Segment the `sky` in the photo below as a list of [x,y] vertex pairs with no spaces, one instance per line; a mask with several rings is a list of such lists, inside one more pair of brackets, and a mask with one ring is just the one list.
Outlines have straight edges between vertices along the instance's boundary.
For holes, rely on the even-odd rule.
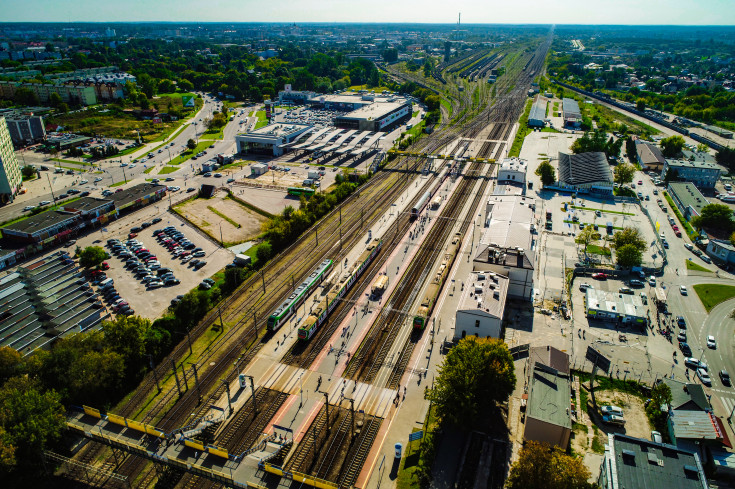
[[139,21],[207,22],[358,22],[456,23],[460,11],[463,23],[559,24],[735,25],[735,0],[469,0],[368,0],[364,2],[353,0],[93,0],[0,0],[0,22],[134,22]]

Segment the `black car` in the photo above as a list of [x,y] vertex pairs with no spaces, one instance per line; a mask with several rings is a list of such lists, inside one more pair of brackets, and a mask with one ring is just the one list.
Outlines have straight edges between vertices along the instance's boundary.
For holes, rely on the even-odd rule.
[[724,369],[719,371],[719,375],[721,380],[724,385],[729,386],[731,385],[731,381],[729,373],[725,370]]
[[80,197],[86,197],[90,195],[90,192],[86,191],[80,193]]
[[685,329],[687,327],[685,318],[682,316],[677,316],[677,322],[680,328]]
[[158,223],[162,221],[162,218],[154,218],[151,222],[154,224]]
[[138,233],[142,231],[142,228],[137,226],[133,227],[130,230],[131,233]]
[[145,229],[151,226],[153,224],[150,222],[143,222],[140,227],[144,229]]
[[57,197],[57,201],[58,200],[64,199],[68,197],[68,195],[69,194],[63,193]]
[[202,260],[203,261],[198,261],[200,262],[196,264],[194,268],[196,269],[194,270],[198,270],[206,265],[207,263],[206,261]]
[[198,263],[201,261],[197,259],[194,259],[190,261],[188,265],[192,267],[198,265]]
[[692,352],[690,346],[685,342],[679,342],[679,347],[683,354],[688,357],[692,355]]

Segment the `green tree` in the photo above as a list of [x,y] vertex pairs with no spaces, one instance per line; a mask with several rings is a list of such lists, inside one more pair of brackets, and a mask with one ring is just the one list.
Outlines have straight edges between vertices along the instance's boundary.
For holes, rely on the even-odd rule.
[[636,168],[632,164],[626,163],[622,163],[615,166],[614,171],[614,182],[620,185],[624,185],[632,182],[635,174]]
[[718,163],[728,168],[731,172],[735,170],[735,148],[723,147],[716,153],[715,158]]
[[626,245],[632,245],[642,253],[647,247],[646,242],[637,228],[629,227],[625,227],[623,230],[615,232],[613,236],[613,244],[616,248],[620,248]]
[[37,172],[35,168],[31,165],[25,165],[27,166],[23,166],[21,170],[24,181],[25,180],[29,179],[35,176]]
[[228,294],[234,291],[244,280],[246,276],[246,273],[244,269],[240,267],[231,267],[233,268],[226,269],[225,273],[223,289]]
[[707,229],[725,232],[729,235],[735,228],[733,217],[733,213],[729,206],[722,204],[713,203],[707,205],[702,208],[699,216],[695,216],[691,220],[692,225],[699,229],[705,228]]
[[182,299],[177,305],[174,312],[175,316],[181,325],[187,329],[195,325],[205,315],[209,308],[209,298],[205,291],[195,290],[184,295]]
[[627,268],[641,265],[642,261],[642,252],[632,244],[626,244],[621,247],[616,249],[616,262],[620,267]]
[[157,93],[158,87],[158,83],[153,77],[146,73],[144,73],[137,77],[137,85],[140,89],[148,98],[152,98]]
[[193,139],[189,139],[187,142],[187,146],[190,150],[194,150],[196,147],[197,146],[195,140]]
[[54,92],[50,94],[49,99],[49,103],[52,107],[56,108],[57,107],[62,103],[62,99],[60,95],[58,93]]
[[626,148],[626,152],[628,159],[632,162],[637,161],[637,154],[635,141],[631,137],[627,137],[625,142]]
[[676,157],[681,153],[683,148],[685,144],[685,139],[681,136],[676,135],[661,139],[660,144],[663,156],[667,158],[672,158]]
[[521,450],[517,461],[512,465],[505,485],[506,489],[593,489],[596,485],[587,481],[591,475],[589,470],[580,458],[568,455],[557,446],[551,446],[533,441],[527,441]]
[[584,253],[586,254],[588,246],[594,241],[594,237],[596,233],[592,226],[587,226],[579,232],[577,239],[579,243],[584,245]]
[[105,260],[106,254],[105,250],[101,247],[97,246],[90,246],[81,250],[78,254],[79,261],[80,265],[86,268],[90,268],[95,267],[99,265]]
[[646,103],[645,99],[639,98],[636,103],[636,109],[641,112],[644,112],[646,108]]
[[172,93],[174,92],[176,87],[172,81],[167,79],[163,79],[158,82],[158,87],[157,89],[159,93]]
[[21,354],[16,350],[8,346],[0,347],[0,384],[4,383],[9,378],[19,373],[19,369],[21,364]]
[[382,52],[382,56],[385,62],[394,62],[398,60],[398,50],[395,48],[388,48],[390,49],[386,49]]
[[[58,394],[53,391],[44,391],[39,382],[28,377],[13,377],[4,384],[0,391],[0,425],[5,431],[1,445],[3,454],[0,461],[6,464],[5,469],[12,469],[17,463],[32,463],[36,461],[46,447],[51,443],[58,440],[64,427],[64,410]],[[8,450],[14,451],[14,457],[7,456]]]
[[536,169],[535,174],[540,177],[543,185],[549,185],[553,184],[556,180],[555,170],[549,161],[542,161]]
[[256,253],[256,259],[258,260],[258,264],[261,266],[267,262],[271,258],[272,254],[272,247],[270,243],[266,241],[257,246]]
[[57,108],[57,112],[60,113],[66,113],[69,111],[69,107],[67,103],[63,103],[62,101]]
[[709,149],[710,149],[708,145],[704,143],[699,143],[696,148],[697,152],[702,153],[709,153]]
[[651,389],[651,401],[645,409],[648,416],[656,430],[663,434],[662,436],[667,437],[666,421],[668,413],[667,409],[662,411],[662,407],[670,404],[672,400],[672,394],[669,386],[663,382],[660,382]]
[[103,329],[105,336],[105,344],[114,351],[120,354],[123,358],[126,365],[134,370],[139,369],[146,353],[147,338],[151,327],[151,321],[139,316],[131,316],[119,315],[112,321],[107,321],[103,323]]
[[436,383],[429,395],[437,408],[437,414],[442,421],[461,428],[467,428],[486,413],[496,403],[506,401],[515,387],[516,379],[513,360],[506,344],[500,340],[489,338],[479,338],[473,336],[462,339],[447,355],[440,368]]

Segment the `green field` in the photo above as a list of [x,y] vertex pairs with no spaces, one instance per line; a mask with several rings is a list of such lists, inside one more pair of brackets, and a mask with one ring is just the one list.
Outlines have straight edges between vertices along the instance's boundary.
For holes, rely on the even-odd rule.
[[192,150],[188,150],[184,152],[172,159],[170,163],[172,165],[179,165],[187,161],[197,154],[207,149],[212,143],[212,141],[206,140],[202,141],[200,140],[199,144]]
[[526,135],[530,133],[531,129],[527,125],[528,120],[533,101],[534,100],[528,100],[525,108],[519,122],[519,128],[517,132],[508,155],[510,157],[519,156]]
[[686,262],[686,266],[687,270],[692,270],[704,272],[711,272],[713,271],[700,265],[690,260],[685,260]]
[[180,169],[180,167],[172,166],[164,166],[157,174],[162,175],[172,173]]
[[257,111],[253,114],[250,115],[253,116],[251,115],[257,116],[258,120],[254,128],[254,130],[256,130],[267,125],[268,121],[265,115],[265,111],[263,110],[261,111]]
[[735,297],[735,286],[716,284],[698,284],[693,286],[694,289],[703,305],[708,313],[717,305],[731,298]]

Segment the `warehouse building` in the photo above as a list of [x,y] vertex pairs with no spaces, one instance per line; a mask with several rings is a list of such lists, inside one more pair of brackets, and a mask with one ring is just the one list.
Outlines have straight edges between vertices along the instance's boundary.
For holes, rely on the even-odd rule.
[[284,145],[292,143],[304,133],[313,129],[313,126],[305,124],[287,123],[278,123],[268,125],[259,129],[236,135],[237,152],[243,154],[256,154],[274,156],[281,156],[284,152]]
[[548,103],[546,99],[537,98],[533,105],[529,115],[528,124],[529,127],[545,127],[546,112]]
[[668,444],[658,443],[612,432],[608,435],[608,439],[597,482],[601,489],[643,488],[650,489],[707,489],[708,486],[702,464],[696,451],[683,450]]
[[702,208],[710,203],[693,183],[689,182],[670,182],[668,186],[669,195],[684,218],[688,221],[693,217],[700,215]]
[[528,394],[524,432],[524,440],[550,444],[558,446],[564,450],[568,447],[572,431],[571,412],[571,380],[568,372],[550,367],[539,362],[535,362],[529,372],[528,387]]
[[474,336],[482,338],[501,338],[502,326],[508,287],[508,278],[492,272],[472,272],[468,278],[467,285],[464,289],[455,316],[455,328],[454,339],[458,340],[467,336]]
[[586,313],[588,318],[611,322],[636,324],[645,327],[647,320],[647,313],[639,296],[633,295],[603,291],[589,287],[586,291]]
[[564,98],[563,100],[562,107],[564,123],[564,127],[572,128],[575,129],[581,127],[582,119],[580,108],[576,100],[569,98]]

